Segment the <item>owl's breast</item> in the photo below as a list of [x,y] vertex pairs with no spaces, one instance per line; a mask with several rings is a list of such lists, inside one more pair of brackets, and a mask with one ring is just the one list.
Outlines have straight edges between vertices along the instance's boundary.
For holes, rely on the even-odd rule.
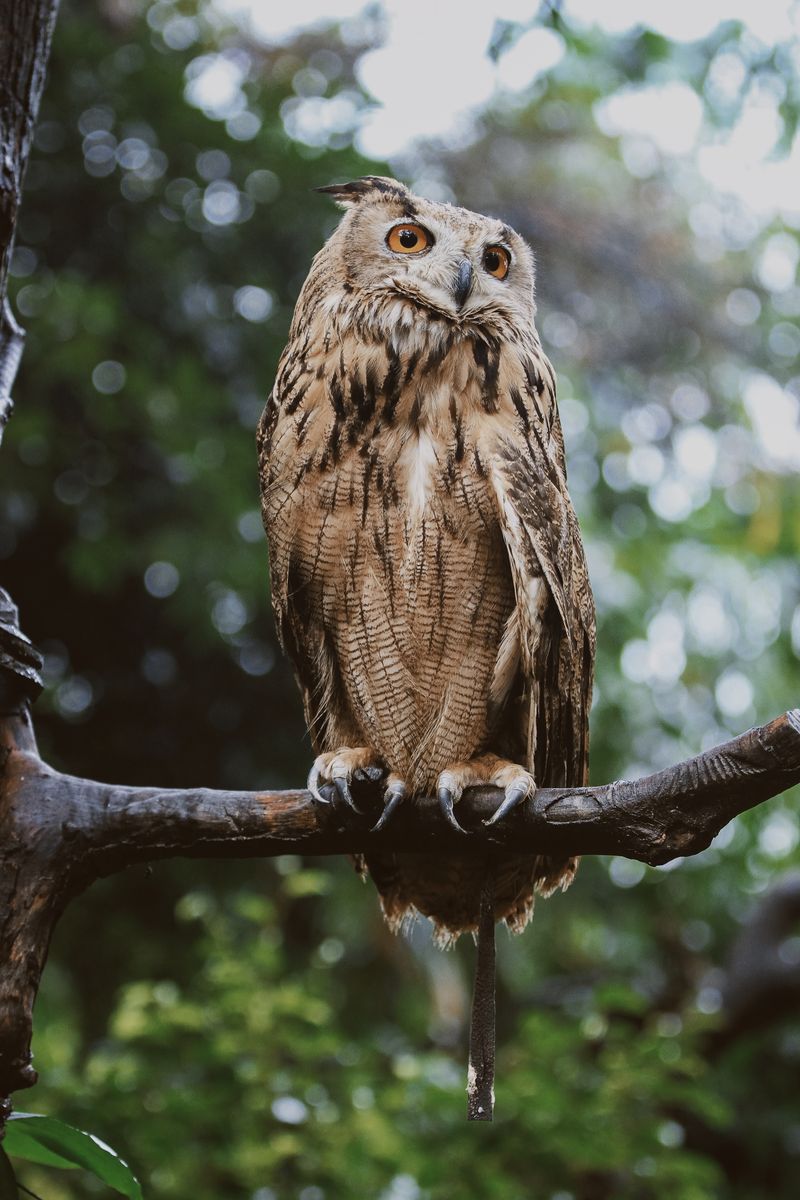
[[427,428],[411,430],[399,456],[398,469],[402,501],[408,518],[412,520],[422,519],[437,488],[440,473],[441,451]]
[[[373,747],[420,792],[430,788],[445,765],[477,754],[487,744],[496,710],[491,698],[501,645],[515,605],[513,583],[490,474],[492,424],[473,351],[464,347],[435,361],[422,355],[417,362],[373,345],[356,354],[333,349],[317,364],[288,363],[294,373],[281,388],[282,409],[271,436],[265,506],[276,578],[305,638],[316,641],[342,689],[342,717],[326,725],[334,739]],[[321,695],[333,676],[330,672],[318,685]]]
[[444,523],[464,536],[483,536],[489,523],[495,521],[495,503],[488,477],[486,445],[487,441],[486,414],[481,412],[476,382],[463,353],[453,352],[430,377],[423,373],[406,389],[399,405],[397,437],[393,447],[388,443],[387,449],[394,459],[392,466],[406,521],[413,525],[425,516]]
[[343,570],[339,581],[346,618],[338,637],[353,703],[373,745],[419,790],[430,789],[444,766],[479,752],[490,734],[490,696],[504,631],[514,608],[513,583],[490,480],[468,422],[442,388],[430,395],[417,395],[416,418],[403,423],[399,412],[394,444],[387,438],[378,466],[370,473],[365,528],[351,531],[351,544],[359,564],[353,572]]

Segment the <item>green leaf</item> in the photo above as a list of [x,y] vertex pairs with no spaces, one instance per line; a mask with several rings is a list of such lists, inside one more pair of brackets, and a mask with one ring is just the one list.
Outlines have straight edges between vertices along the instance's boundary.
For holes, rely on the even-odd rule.
[[[109,1147],[90,1134],[72,1127],[54,1118],[32,1113],[13,1113],[9,1119],[4,1145],[7,1153],[38,1163],[66,1168],[81,1167],[89,1171],[99,1179],[130,1200],[142,1200],[141,1187],[126,1163]],[[5,1199],[0,1192],[0,1200]]]
[[19,1196],[15,1174],[4,1148],[0,1145],[0,1200],[18,1200]]
[[5,1148],[16,1157],[40,1164],[65,1169],[77,1169],[77,1163],[57,1152],[40,1143],[34,1134],[29,1132],[25,1125],[19,1124],[13,1131],[9,1130],[4,1142]]

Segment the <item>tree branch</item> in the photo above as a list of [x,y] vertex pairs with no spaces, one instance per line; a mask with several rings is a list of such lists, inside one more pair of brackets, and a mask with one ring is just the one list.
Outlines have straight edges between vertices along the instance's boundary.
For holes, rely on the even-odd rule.
[[488,846],[530,854],[618,854],[654,865],[704,849],[728,820],[800,781],[800,710],[793,710],[724,744],[644,779],[573,789],[543,788],[491,832],[481,825],[499,804],[502,793],[492,789],[469,789],[459,804],[459,819],[472,833],[461,836],[444,821],[433,798],[418,798],[398,811],[386,829],[374,834],[369,829],[380,806],[379,784],[366,782],[353,792],[365,815],[363,830],[340,828],[333,806],[319,805],[306,790],[251,792],[129,787],[73,777],[53,770],[38,757],[27,705],[39,689],[37,653],[18,628],[13,603],[0,591],[0,959],[5,965],[0,992],[0,1097],[36,1082],[29,1056],[33,1005],[53,928],[67,902],[97,879],[136,863],[175,856],[233,858],[295,854],[312,855],[415,851],[486,856]]

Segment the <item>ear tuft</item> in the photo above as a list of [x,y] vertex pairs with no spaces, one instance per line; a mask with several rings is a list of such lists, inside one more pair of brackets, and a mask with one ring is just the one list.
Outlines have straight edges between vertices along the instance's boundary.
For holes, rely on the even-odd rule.
[[345,183],[328,185],[312,189],[317,192],[333,196],[337,203],[345,208],[358,203],[363,199],[385,197],[404,201],[409,195],[408,189],[401,183],[389,177],[367,176],[357,180]]

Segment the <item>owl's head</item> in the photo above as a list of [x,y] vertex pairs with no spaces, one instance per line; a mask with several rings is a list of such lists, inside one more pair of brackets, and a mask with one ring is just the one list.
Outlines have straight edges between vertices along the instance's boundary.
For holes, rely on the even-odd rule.
[[404,185],[390,178],[371,176],[352,182],[317,189],[332,195],[347,213],[325,247],[344,265],[348,290],[366,297],[401,298],[427,310],[432,315],[464,328],[497,324],[521,328],[532,326],[535,309],[533,253],[518,233],[499,220],[444,203],[438,203],[412,194]]

